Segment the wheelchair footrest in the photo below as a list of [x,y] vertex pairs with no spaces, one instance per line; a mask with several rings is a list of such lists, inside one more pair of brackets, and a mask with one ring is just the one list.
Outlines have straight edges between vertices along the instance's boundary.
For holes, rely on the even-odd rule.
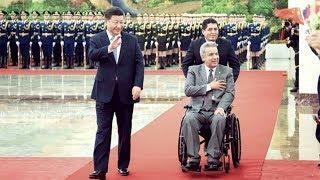
[[183,172],[201,172],[201,166],[200,165],[197,167],[195,167],[189,168],[183,165],[182,164],[181,168]]
[[219,164],[220,165],[205,165],[204,167],[204,171],[222,171],[223,169],[222,165],[223,166],[222,162],[221,161]]

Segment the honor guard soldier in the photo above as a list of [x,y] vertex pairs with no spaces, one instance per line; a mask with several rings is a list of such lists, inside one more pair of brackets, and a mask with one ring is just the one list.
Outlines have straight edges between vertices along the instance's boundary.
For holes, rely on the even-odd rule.
[[249,45],[249,49],[248,51],[250,55],[250,57],[252,61],[252,69],[258,69],[259,63],[259,59],[261,47],[260,27],[260,24],[254,22],[250,24],[249,25],[250,37],[248,47]]
[[155,62],[157,54],[156,41],[157,34],[156,29],[157,24],[156,20],[156,16],[158,16],[158,14],[156,15],[151,14],[149,18],[149,20],[151,24],[151,34],[152,38],[151,43],[151,55],[150,59],[151,63],[149,64],[154,65],[156,65],[156,60]]
[[156,39],[157,41],[158,57],[159,69],[164,69],[166,65],[167,47],[168,47],[167,36],[168,24],[165,22],[164,15],[160,15],[159,20],[157,23],[156,29],[157,35]]
[[[18,28],[18,23],[17,18],[18,12],[16,11],[12,11],[10,14],[11,19],[8,25],[9,40],[10,46],[9,44],[10,49],[10,53],[11,61],[10,65],[16,66],[18,62],[18,45],[17,47],[18,38],[17,34]],[[10,59],[9,60],[10,62]]]
[[5,18],[6,18],[7,12],[3,10],[0,10],[0,50],[1,48],[0,55],[0,68],[7,68],[8,48],[8,20],[7,22]]
[[148,62],[146,61],[145,54],[145,46],[146,40],[145,27],[145,23],[143,22],[142,15],[140,14],[137,15],[137,20],[134,24],[133,29],[134,27],[134,35],[137,37],[139,46],[141,51],[144,58],[144,62],[146,67],[148,67],[150,66]]
[[[17,57],[20,59],[19,63],[22,63],[22,67],[24,69],[29,69],[30,63],[30,54],[31,48],[30,50],[31,27],[30,29],[31,25],[30,22],[27,20],[29,15],[30,14],[26,11],[21,11],[20,13],[21,21],[18,21],[18,43],[19,41],[18,45],[20,57]],[[19,69],[20,68],[20,64],[18,64]],[[21,61],[22,58],[22,62]]]
[[125,19],[126,23],[125,21],[124,31],[128,33],[133,35],[134,34],[133,23],[131,19],[131,17],[130,13],[127,13],[125,18],[127,19]]
[[40,14],[38,11],[32,11],[31,16],[32,16],[31,27],[31,49],[32,59],[34,63],[34,66],[39,66],[40,64],[40,48],[39,44],[40,40],[40,22],[38,19],[38,18]]
[[94,22],[94,15],[92,11],[90,11],[86,13],[86,19],[84,23],[84,27],[85,41],[85,57],[84,55],[85,61],[85,65],[83,66],[88,66],[85,68],[90,69],[94,69],[94,62],[90,59],[89,59],[88,55],[90,43],[90,38],[94,36],[95,34],[95,30],[93,30],[97,27],[97,23]]
[[150,66],[152,63],[152,59],[151,55],[152,49],[152,45],[154,42],[152,31],[152,23],[150,18],[154,16],[155,15],[151,14],[149,16],[145,14],[143,17],[144,18],[145,26],[145,30],[146,42],[145,57],[144,57],[146,64],[145,62],[145,66]]
[[185,56],[192,39],[191,34],[191,25],[189,21],[189,19],[185,14],[182,18],[182,23],[181,23],[179,28],[180,44],[181,60],[184,59]]
[[166,16],[167,21],[166,19],[166,21],[168,26],[167,33],[167,43],[168,43],[167,47],[167,51],[166,55],[167,54],[166,58],[167,62],[166,63],[166,67],[171,67],[173,63],[172,61],[173,61],[172,57],[173,49],[173,45],[174,41],[173,36],[174,38],[173,31],[173,24],[172,19],[169,18],[173,18],[168,14]]
[[95,15],[95,19],[97,23],[97,29],[96,34],[98,33],[106,30],[105,21],[103,13],[101,11],[97,11]]
[[60,18],[60,13],[57,11],[56,11],[51,15],[54,25],[54,34],[53,51],[53,62],[52,66],[55,67],[60,66],[61,60],[63,55],[60,53],[62,52],[61,48],[61,44],[62,28],[62,22]]
[[41,68],[44,69],[52,68],[52,60],[53,50],[54,34],[55,30],[54,27],[55,27],[54,23],[50,20],[51,12],[47,11],[45,11],[43,12],[44,22],[43,20],[40,24],[40,33],[41,31],[40,38],[40,44],[39,42],[41,53],[41,62],[42,60]]
[[233,14],[229,16],[229,20],[227,25],[225,26],[227,34],[226,39],[230,40],[232,46],[234,51],[235,51],[236,56],[237,55],[239,54],[237,44],[238,46],[238,39],[237,28],[237,24],[235,22],[235,17]]
[[[76,24],[73,20],[72,22],[73,14],[71,11],[67,11],[64,15],[64,20],[62,24],[62,39],[61,43],[63,48],[64,59],[66,66],[67,69],[70,69],[74,67],[74,49],[76,44],[75,39]],[[62,67],[64,67],[64,64],[62,64]]]
[[173,13],[172,17],[173,29],[173,44],[172,59],[172,63],[175,65],[179,64],[179,30],[180,22],[181,18],[180,20],[180,15],[174,15]]
[[76,33],[75,40],[77,44],[76,43],[75,52],[75,66],[78,67],[83,63],[84,57],[84,43],[85,39],[84,32],[84,23],[81,18],[82,17],[82,13],[78,11],[74,14],[74,18],[76,21]]

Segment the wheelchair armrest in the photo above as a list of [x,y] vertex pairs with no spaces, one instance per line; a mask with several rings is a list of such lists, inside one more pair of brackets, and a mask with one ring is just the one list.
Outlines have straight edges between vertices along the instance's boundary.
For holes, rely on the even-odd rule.
[[232,110],[233,106],[234,105],[231,105],[227,108],[226,113],[229,114],[230,114]]

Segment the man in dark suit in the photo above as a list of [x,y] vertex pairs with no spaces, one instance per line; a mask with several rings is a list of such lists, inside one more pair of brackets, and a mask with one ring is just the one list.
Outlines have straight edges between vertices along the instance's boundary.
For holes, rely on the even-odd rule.
[[118,173],[123,176],[129,175],[128,169],[130,158],[130,144],[133,108],[133,104],[139,100],[140,94],[143,87],[144,71],[144,67],[142,55],[136,38],[122,31],[124,23],[124,12],[117,7],[113,7],[105,12],[107,30],[99,33],[90,39],[89,57],[92,61],[100,63],[99,64],[92,92],[92,98],[96,100],[97,130],[93,156],[94,162],[94,171],[88,177],[92,179],[104,179],[108,169],[108,162],[109,158],[112,124],[113,115],[116,114],[117,120],[119,140],[118,149]]
[[186,55],[182,63],[182,68],[185,76],[186,78],[189,66],[202,64],[203,62],[200,56],[199,50],[201,45],[205,43],[207,41],[212,41],[217,43],[218,45],[219,59],[219,64],[225,65],[226,67],[229,63],[229,66],[233,69],[234,81],[238,78],[240,70],[240,64],[239,60],[235,54],[234,49],[233,49],[231,44],[228,40],[221,38],[218,37],[219,33],[219,29],[217,21],[211,18],[210,18],[203,20],[202,28],[202,32],[204,36],[205,37],[194,41],[192,41],[189,47]]

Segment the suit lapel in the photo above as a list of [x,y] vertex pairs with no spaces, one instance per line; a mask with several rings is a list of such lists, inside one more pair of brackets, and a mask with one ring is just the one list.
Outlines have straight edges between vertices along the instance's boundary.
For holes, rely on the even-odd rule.
[[205,68],[205,66],[203,63],[200,67],[199,71],[200,79],[199,85],[200,83],[200,85],[207,84],[207,76]]
[[[110,45],[110,41],[108,35],[106,31],[104,31],[104,34],[103,32],[100,38],[102,45],[103,46],[109,46]],[[114,63],[116,64],[116,61],[113,54],[111,57],[112,58]]]
[[122,42],[121,45],[119,57],[118,61],[118,65],[123,58],[124,52],[126,48],[128,42],[127,41],[126,35],[123,33],[122,32],[121,37]]
[[215,80],[219,80],[221,76],[221,69],[219,64],[218,64],[215,71],[214,78]]

